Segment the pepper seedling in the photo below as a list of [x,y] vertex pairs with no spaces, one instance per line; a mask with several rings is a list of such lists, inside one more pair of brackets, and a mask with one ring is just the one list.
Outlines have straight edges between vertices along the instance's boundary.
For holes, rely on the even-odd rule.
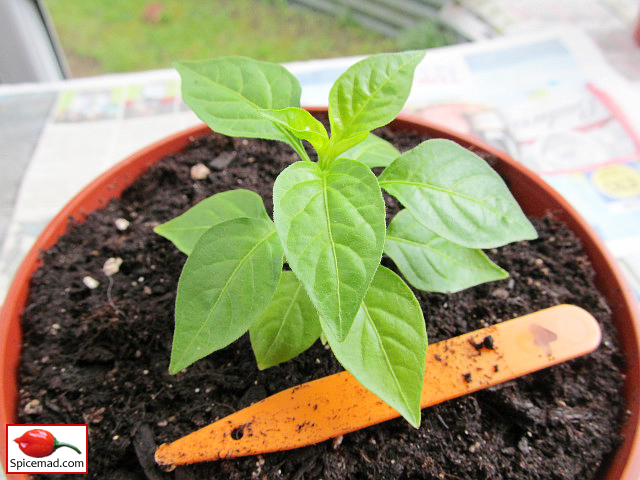
[[[323,335],[339,362],[364,386],[416,426],[420,424],[420,398],[424,375],[427,338],[423,313],[411,289],[399,275],[379,264],[385,252],[408,282],[418,289],[441,292],[457,291],[479,283],[504,278],[508,275],[480,250],[538,236],[500,177],[479,157],[451,141],[431,139],[404,153],[370,132],[391,122],[400,112],[411,91],[415,69],[424,56],[422,50],[370,56],[347,69],[331,87],[328,105],[330,136],[322,123],[300,107],[301,88],[296,78],[282,66],[242,57],[227,57],[204,61],[175,63],[182,80],[183,101],[216,132],[231,136],[280,140],[290,145],[302,158],[279,173],[273,188],[273,221],[256,193],[241,189],[216,194],[154,229],[188,255],[178,285],[170,373],[175,373],[207,355],[226,346],[248,331],[259,368],[271,367],[297,356]],[[404,207],[387,227],[382,189],[399,200]],[[313,161],[302,143],[307,141],[318,155]],[[385,168],[377,177],[373,167]]]

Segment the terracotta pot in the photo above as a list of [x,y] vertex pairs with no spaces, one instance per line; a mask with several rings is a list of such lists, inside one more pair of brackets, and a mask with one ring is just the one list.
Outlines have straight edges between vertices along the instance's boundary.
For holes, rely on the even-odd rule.
[[[636,298],[612,255],[608,252],[595,232],[564,199],[537,176],[504,154],[483,143],[414,118],[403,116],[392,123],[392,128],[401,129],[406,128],[436,137],[451,139],[466,147],[487,151],[499,158],[495,168],[506,180],[512,192],[527,214],[540,217],[549,212],[567,224],[580,238],[596,272],[596,284],[609,302],[626,360],[626,380],[623,392],[630,414],[622,430],[625,440],[616,453],[603,479],[639,480],[640,476],[640,432],[638,428],[640,417],[640,312]],[[20,318],[27,299],[30,278],[39,265],[39,252],[52,246],[65,231],[70,217],[81,223],[91,211],[102,208],[111,198],[116,197],[152,164],[167,155],[183,150],[192,138],[206,135],[211,131],[204,125],[189,129],[158,142],[132,155],[99,177],[74,198],[51,222],[42,233],[26,257],[16,275],[0,313],[0,371],[2,386],[0,397],[0,420],[2,424],[15,423],[18,403],[17,375],[21,341]],[[0,451],[5,451],[6,436],[0,435]],[[27,479],[22,475],[10,475],[9,479]],[[319,108],[310,111],[322,112],[327,110]]]

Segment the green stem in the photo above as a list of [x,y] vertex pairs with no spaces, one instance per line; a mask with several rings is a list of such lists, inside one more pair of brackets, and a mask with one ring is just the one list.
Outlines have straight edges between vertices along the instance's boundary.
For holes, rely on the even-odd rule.
[[54,450],[56,450],[61,447],[66,447],[70,448],[74,450],[78,453],[81,454],[82,452],[75,446],[70,444],[58,442],[58,440],[56,439],[54,439]]
[[319,167],[323,170],[327,170],[330,166],[330,162],[327,156],[325,155],[319,155],[318,162]]
[[302,145],[301,144],[299,145],[295,145],[294,147],[296,151],[304,161],[311,161],[310,158],[306,152],[306,151]]
[[300,139],[295,136],[285,128],[280,125],[276,123],[276,127],[290,140],[287,143],[294,148],[294,149],[298,154],[304,161],[311,161]]
[[328,146],[321,151],[318,151],[318,164],[322,170],[328,170],[336,157],[333,153],[333,144],[329,142]]

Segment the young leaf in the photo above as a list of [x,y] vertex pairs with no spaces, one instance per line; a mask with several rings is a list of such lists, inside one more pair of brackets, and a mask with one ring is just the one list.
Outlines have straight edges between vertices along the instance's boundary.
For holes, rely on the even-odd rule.
[[353,147],[344,152],[339,156],[342,158],[349,158],[354,160],[358,160],[366,164],[369,168],[386,167],[396,158],[400,156],[400,152],[390,143],[370,132],[366,139]]
[[468,150],[449,140],[434,139],[426,141],[394,160],[379,177],[380,185],[403,204],[419,222],[439,235],[461,245],[471,248],[491,248],[515,241],[537,238],[537,234],[500,177],[484,160]]
[[317,312],[303,287],[292,271],[283,271],[273,297],[257,319],[250,328],[250,338],[252,347],[260,369],[265,369],[292,359],[310,347],[320,337],[321,329]]
[[288,130],[300,139],[309,141],[316,151],[320,153],[326,149],[329,139],[327,132],[322,123],[315,118],[307,111],[303,109],[291,107],[279,110],[263,110],[262,115],[266,118],[280,125]]
[[[259,61],[244,57],[223,57],[204,61],[188,61],[176,62],[174,66],[181,76],[183,100],[194,112],[201,119],[215,131],[230,136],[272,139],[288,143],[299,153],[304,150],[300,141],[285,129],[262,116],[261,109],[278,109],[300,106],[301,87],[297,79],[285,68],[277,64]],[[304,158],[307,153],[301,154]]]
[[463,247],[448,240],[427,229],[416,220],[408,210],[402,210],[394,218],[388,227],[384,251],[395,263],[409,283],[420,290],[446,293],[459,291],[481,283],[507,278],[508,273],[496,265],[480,250]]
[[318,312],[324,317],[338,339],[342,340],[348,333],[381,258],[385,232],[385,205],[376,177],[367,166],[360,162],[348,159],[337,159],[328,170],[322,170],[316,162],[297,162],[286,168],[277,178],[274,187],[274,220],[288,263],[305,288]]
[[175,330],[169,372],[175,373],[201,358],[228,345],[246,332],[268,302],[275,291],[281,273],[283,257],[282,249],[273,224],[270,220],[251,218],[237,218],[213,226],[201,236],[187,260],[178,284],[175,317]]
[[403,282],[401,278],[390,270],[380,266],[367,293],[351,330],[342,343],[321,317],[321,323],[327,339],[337,359],[362,385],[395,409],[413,425],[418,428],[420,422],[420,402],[424,376],[427,345],[427,337],[423,315],[419,304],[409,287]]
[[[425,55],[425,51],[409,51],[405,52],[374,55],[355,64],[340,76],[331,88],[329,96],[329,116],[334,143],[338,145],[356,133],[367,132],[391,122],[398,114],[404,105],[411,90],[415,68]],[[336,148],[333,153],[338,155],[345,151]]]
[[261,197],[254,192],[244,189],[237,189],[218,193],[198,203],[179,216],[154,228],[154,232],[168,239],[182,252],[189,255],[201,235],[214,225],[231,219],[243,217],[269,219]]

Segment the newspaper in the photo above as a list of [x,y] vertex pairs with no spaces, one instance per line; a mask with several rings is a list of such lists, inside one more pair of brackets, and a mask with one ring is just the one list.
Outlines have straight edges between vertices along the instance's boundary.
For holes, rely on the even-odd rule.
[[561,2],[554,0],[448,0],[439,11],[440,20],[468,39],[476,41],[506,35],[541,32],[562,25],[569,25],[582,30],[598,45],[608,62],[629,80],[640,83],[640,63],[638,59],[638,46],[630,35],[640,18],[639,6],[637,0],[565,0]]
[[[406,111],[484,140],[505,151],[535,171],[566,197],[600,233],[624,268],[636,290],[640,293],[640,90],[637,83],[620,74],[605,60],[600,49],[579,29],[563,28],[539,34],[518,35],[430,50],[417,69]],[[36,113],[24,121],[37,126],[25,141],[27,164],[0,253],[0,299],[4,297],[14,272],[34,240],[51,218],[89,181],[131,153],[171,133],[200,122],[181,102],[178,76],[172,69],[147,72],[105,76],[42,85],[0,86],[0,127],[19,120],[8,106],[20,99],[20,106]],[[326,105],[331,84],[357,57],[292,63],[285,65],[301,80],[303,105],[316,106]]]
[[520,0],[516,2],[509,0],[459,0],[458,3],[470,14],[474,15],[483,21],[489,30],[496,35],[501,35],[515,33],[531,33],[562,23],[574,25],[591,34],[595,32],[622,29],[636,20],[638,3],[631,0],[564,0],[560,3],[556,0]]

